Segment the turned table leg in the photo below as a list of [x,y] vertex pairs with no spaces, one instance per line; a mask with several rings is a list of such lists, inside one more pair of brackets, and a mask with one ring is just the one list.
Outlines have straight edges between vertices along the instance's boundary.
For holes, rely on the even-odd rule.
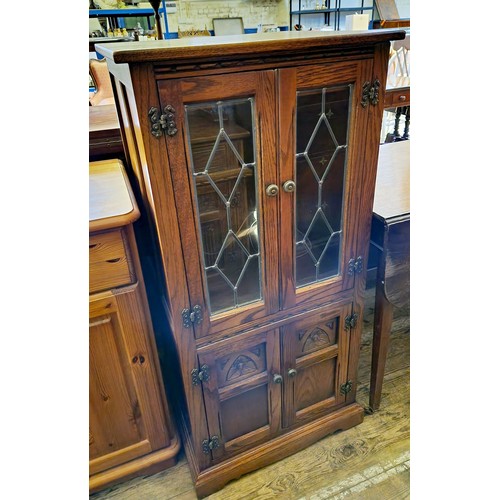
[[381,394],[390,335],[393,317],[393,305],[387,300],[384,289],[384,274],[385,266],[382,262],[378,270],[375,297],[374,322],[374,331],[372,353],[371,378],[370,383],[369,408],[373,411],[377,410],[380,405]]

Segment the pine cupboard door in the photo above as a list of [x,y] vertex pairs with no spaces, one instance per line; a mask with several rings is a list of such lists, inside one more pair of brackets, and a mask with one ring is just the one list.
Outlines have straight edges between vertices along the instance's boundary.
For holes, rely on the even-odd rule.
[[203,337],[268,315],[279,310],[278,255],[277,237],[278,197],[265,195],[266,186],[276,183],[276,144],[275,79],[273,70],[160,81],[158,85],[162,109],[172,109],[177,133],[165,138],[169,162],[174,181],[190,300],[189,308],[192,312],[197,305],[200,314],[193,318],[196,337]]
[[279,70],[279,141],[280,231],[282,309],[325,302],[334,294],[354,287],[354,277],[348,261],[356,259],[357,224],[356,220],[360,199],[363,195],[362,177],[364,166],[363,160],[369,111],[361,105],[363,83],[371,80],[372,60],[361,60],[283,69]]
[[290,324],[281,329],[284,364],[283,368],[284,384],[284,402],[283,425],[287,427],[303,424],[326,414],[345,403],[345,395],[341,390],[341,385],[346,383],[349,353],[349,344],[348,331],[345,327],[345,320],[352,310],[350,305],[331,310]]
[[[121,464],[170,444],[160,395],[156,387],[157,382],[150,357],[151,353],[141,338],[141,321],[137,320],[140,310],[136,289],[120,296],[122,310],[116,297],[110,294],[100,294],[100,298],[90,298],[89,335],[89,395],[90,403],[89,422],[90,428],[89,451],[89,471],[91,475]],[[133,313],[136,319],[131,318]]]
[[203,382],[203,392],[211,441],[216,438],[217,444],[210,449],[214,461],[224,459],[270,439],[279,432],[281,421],[281,403],[282,378],[280,370],[279,329],[244,338],[239,337],[230,341],[223,341],[220,346],[199,354],[199,365],[208,370],[209,379]]

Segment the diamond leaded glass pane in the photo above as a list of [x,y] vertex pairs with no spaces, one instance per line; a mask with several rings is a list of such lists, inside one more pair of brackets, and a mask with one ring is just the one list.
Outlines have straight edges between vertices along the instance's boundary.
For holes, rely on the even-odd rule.
[[342,229],[342,210],[344,202],[344,182],[348,143],[347,145],[351,85],[338,87],[324,88],[318,90],[297,92],[295,176],[296,182],[295,238],[296,249],[295,270],[296,287],[300,287],[330,278],[338,275],[341,258]]
[[208,291],[211,314],[223,312],[261,299],[261,261],[258,229],[257,184],[257,173],[254,133],[254,101],[252,98],[208,103],[185,106],[191,161],[191,167],[196,193],[198,223],[201,234],[205,283]]

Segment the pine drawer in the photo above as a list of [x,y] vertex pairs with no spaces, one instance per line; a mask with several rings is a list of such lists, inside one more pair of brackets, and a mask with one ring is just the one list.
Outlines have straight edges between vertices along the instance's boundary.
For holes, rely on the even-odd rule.
[[90,293],[113,288],[129,284],[133,282],[133,273],[132,264],[127,255],[125,240],[126,236],[120,228],[116,230],[95,234],[91,234],[89,238],[89,289]]

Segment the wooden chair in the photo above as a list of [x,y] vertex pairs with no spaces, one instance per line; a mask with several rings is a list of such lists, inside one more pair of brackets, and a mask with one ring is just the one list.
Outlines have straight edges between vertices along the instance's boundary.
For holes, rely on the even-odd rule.
[[96,92],[88,99],[91,106],[111,104],[114,104],[114,100],[111,80],[106,61],[105,59],[100,60],[96,59],[89,59],[89,73],[96,87]]
[[406,87],[410,86],[410,37],[408,34],[405,39],[400,41],[396,41],[392,44],[388,68],[387,83],[387,87]]

